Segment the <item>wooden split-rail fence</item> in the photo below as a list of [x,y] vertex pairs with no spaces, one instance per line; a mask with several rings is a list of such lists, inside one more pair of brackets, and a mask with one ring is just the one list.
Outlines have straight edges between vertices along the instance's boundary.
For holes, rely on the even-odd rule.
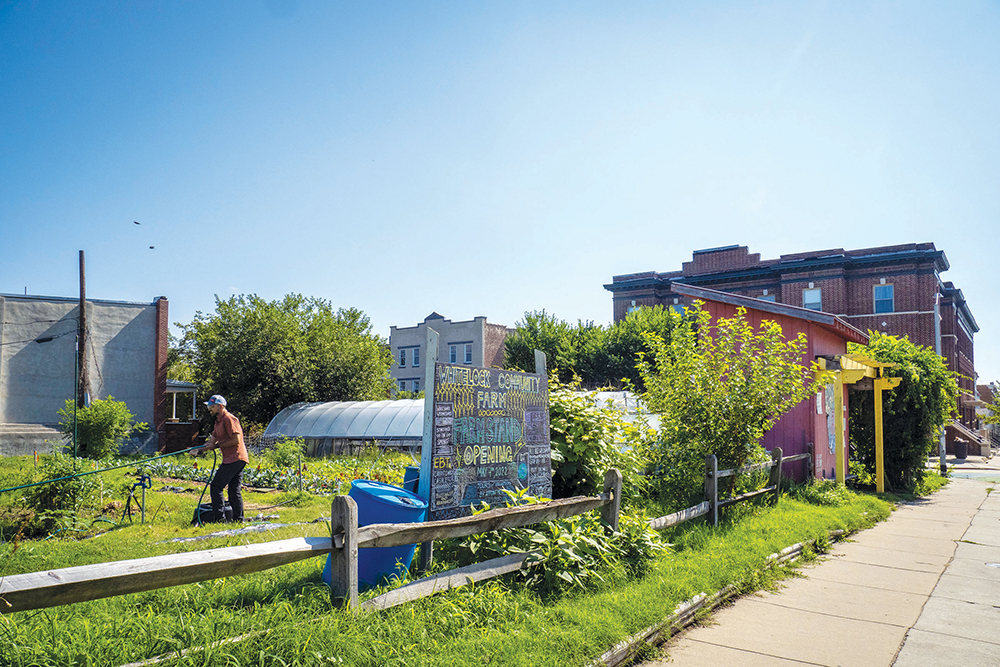
[[[611,468],[606,474],[601,495],[553,500],[549,502],[491,510],[469,517],[420,523],[358,525],[357,506],[350,496],[334,496],[331,509],[331,537],[307,537],[14,575],[0,578],[0,614],[45,608],[256,572],[330,553],[332,569],[331,594],[335,606],[358,608],[358,549],[419,544],[540,523],[600,509],[602,521],[613,530],[618,530],[622,479],[620,471]],[[648,521],[653,529],[663,529],[707,514],[709,523],[718,524],[719,509],[770,493],[777,502],[784,463],[802,459],[811,462],[811,453],[783,459],[780,448],[774,448],[770,462],[728,470],[718,470],[715,456],[706,457],[706,500],[696,506]],[[361,609],[384,609],[464,585],[517,571],[530,562],[530,554],[516,553],[420,579],[361,603]],[[732,498],[720,499],[718,479],[759,469],[770,469],[768,487]]]

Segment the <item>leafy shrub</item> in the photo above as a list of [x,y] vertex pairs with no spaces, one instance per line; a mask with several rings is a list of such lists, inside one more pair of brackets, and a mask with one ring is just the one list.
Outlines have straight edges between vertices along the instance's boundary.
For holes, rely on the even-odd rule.
[[277,468],[297,468],[301,456],[304,450],[304,442],[300,439],[286,439],[279,441],[271,448],[265,451],[263,455],[267,462]]
[[36,526],[44,531],[50,531],[68,521],[73,522],[79,510],[84,504],[92,503],[98,490],[99,485],[94,476],[72,477],[68,479],[60,479],[74,475],[74,463],[71,457],[57,453],[46,460],[40,469],[44,479],[60,480],[28,488],[24,491],[22,502],[35,513]]
[[115,400],[111,395],[105,399],[94,400],[89,406],[74,409],[74,400],[67,400],[64,408],[58,411],[60,418],[60,430],[69,437],[74,436],[74,414],[76,418],[77,455],[95,459],[101,459],[117,455],[120,445],[134,433],[148,429],[148,424],[135,421],[125,402]]
[[641,495],[646,485],[645,471],[649,436],[648,429],[628,424],[620,410],[597,405],[591,395],[579,391],[578,384],[560,385],[553,375],[549,382],[550,435],[554,473],[553,480],[553,495],[558,498],[593,494],[602,491],[605,472],[610,468],[618,468],[623,474],[623,497],[631,500]]
[[[849,343],[848,352],[861,353],[877,361],[895,363],[895,367],[885,369],[888,376],[902,378],[900,385],[893,390],[883,392],[884,476],[886,490],[898,493],[912,493],[917,489],[925,472],[927,456],[937,447],[939,431],[955,408],[958,394],[957,375],[948,369],[943,358],[931,349],[913,344],[907,337],[900,338],[872,331],[867,347]],[[854,454],[869,472],[875,471],[874,392],[851,391],[850,400],[850,443]]]
[[[605,574],[618,568],[632,576],[640,576],[646,572],[657,555],[668,549],[659,534],[650,528],[644,516],[620,514],[618,532],[613,533],[595,516],[589,513],[527,527],[505,529],[473,536],[460,541],[445,541],[443,548],[464,565],[514,553],[529,553],[528,562],[531,566],[518,575],[524,583],[543,597],[550,598],[569,590],[583,590],[605,579]],[[509,498],[508,506],[536,503],[539,499],[526,494],[526,489],[517,492],[505,491]],[[491,508],[485,503],[473,513],[479,514]]]
[[806,334],[800,333],[793,339],[786,340],[780,325],[764,319],[757,328],[748,321],[742,308],[731,318],[720,317],[715,322],[699,301],[682,315],[672,314],[675,319],[669,343],[654,335],[647,335],[648,342],[655,351],[651,360],[644,358],[638,365],[646,386],[645,401],[651,410],[661,414],[661,442],[654,453],[653,473],[660,498],[675,508],[685,507],[702,492],[706,456],[715,454],[721,468],[742,467],[757,450],[760,438],[786,412],[813,392],[813,368],[803,362],[807,348]]

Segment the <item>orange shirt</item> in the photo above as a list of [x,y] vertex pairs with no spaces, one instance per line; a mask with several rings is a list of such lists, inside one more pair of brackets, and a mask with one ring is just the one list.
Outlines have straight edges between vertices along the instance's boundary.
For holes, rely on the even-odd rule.
[[236,445],[220,448],[223,454],[222,463],[232,463],[239,460],[249,463],[249,459],[244,440],[242,428],[238,419],[223,407],[216,418],[213,434],[216,443],[220,443],[230,439],[234,435],[238,435],[238,441]]

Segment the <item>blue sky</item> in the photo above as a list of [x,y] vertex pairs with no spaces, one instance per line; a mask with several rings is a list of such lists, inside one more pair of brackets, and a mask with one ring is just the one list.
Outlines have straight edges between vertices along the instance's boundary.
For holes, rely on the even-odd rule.
[[616,273],[677,270],[695,249],[742,243],[765,258],[807,250],[930,241],[946,252],[953,268],[942,276],[962,289],[977,320],[976,363],[982,381],[1000,380],[996,257],[1000,248],[1000,5],[994,2],[339,3],[280,0],[261,2],[0,2],[0,292],[71,296],[77,292],[77,250],[86,250],[89,297],[133,301],[169,296],[172,321],[186,322],[234,293],[255,293],[272,300],[293,291],[362,309],[383,337],[391,325],[412,326],[434,310],[456,320],[482,315],[511,326],[528,311],[544,308],[565,320],[611,321],[611,294],[602,288]]

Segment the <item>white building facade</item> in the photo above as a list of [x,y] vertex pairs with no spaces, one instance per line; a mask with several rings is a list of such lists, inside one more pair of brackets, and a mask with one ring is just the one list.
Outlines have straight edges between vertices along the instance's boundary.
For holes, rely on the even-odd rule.
[[505,325],[488,323],[486,316],[478,316],[471,320],[454,322],[435,312],[427,316],[422,323],[411,327],[391,327],[389,343],[394,360],[390,373],[399,391],[418,392],[423,390],[424,376],[427,357],[427,327],[439,333],[438,361],[460,365],[465,364],[481,367],[502,367],[504,359],[504,341],[509,330]]

